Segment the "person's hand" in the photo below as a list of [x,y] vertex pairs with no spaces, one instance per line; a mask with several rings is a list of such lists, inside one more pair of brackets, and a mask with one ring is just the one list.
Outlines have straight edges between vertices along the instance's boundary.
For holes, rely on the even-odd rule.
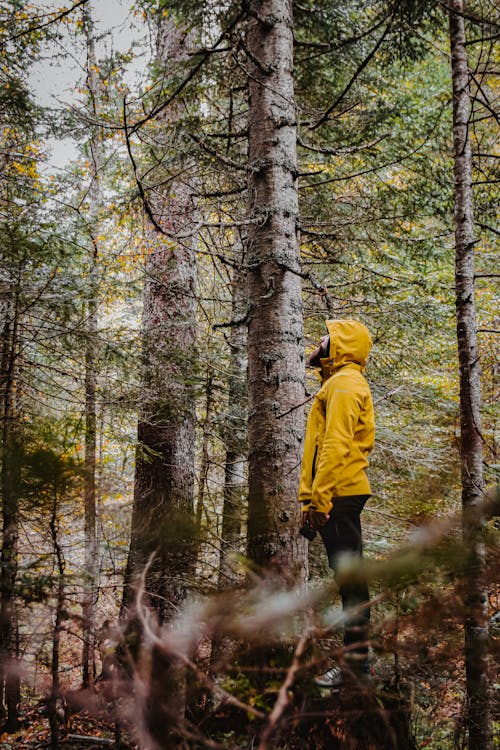
[[309,523],[312,529],[318,530],[325,526],[329,519],[330,515],[313,509],[311,509],[308,515],[309,519]]
[[305,511],[301,511],[300,523],[300,528],[301,528],[307,524],[309,524],[309,510]]

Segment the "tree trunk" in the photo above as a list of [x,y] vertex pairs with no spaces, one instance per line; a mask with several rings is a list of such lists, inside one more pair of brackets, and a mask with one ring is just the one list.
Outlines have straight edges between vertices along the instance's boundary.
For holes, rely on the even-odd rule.
[[304,578],[306,570],[306,545],[297,533],[299,509],[296,503],[303,429],[303,408],[297,407],[304,399],[303,319],[301,293],[296,147],[296,116],[293,87],[293,25],[291,0],[250,0],[247,40],[249,63],[249,143],[248,186],[249,190],[248,277],[249,314],[248,337],[249,403],[249,491],[248,554],[257,564],[279,570],[281,575],[286,568],[292,578]]
[[[219,589],[225,589],[237,582],[234,560],[231,560],[231,553],[240,552],[242,543],[242,526],[246,511],[247,465],[247,334],[245,318],[247,306],[246,279],[244,271],[236,269],[233,278],[232,303],[232,319],[234,323],[230,332],[229,345],[230,351],[228,404],[225,429],[225,444],[226,448],[224,494],[221,537],[221,552],[219,572]],[[236,263],[241,267],[243,263],[242,251],[236,254]]]
[[[96,348],[97,334],[98,296],[99,292],[97,275],[98,247],[97,241],[98,229],[98,215],[101,198],[100,187],[102,160],[102,145],[98,131],[94,128],[91,134],[89,144],[91,160],[90,175],[88,230],[91,238],[88,275],[87,295],[85,357],[85,412],[84,499],[84,533],[85,555],[84,588],[82,611],[83,646],[82,651],[82,683],[85,688],[91,685],[95,678],[95,608],[97,596],[96,494],[96,450],[97,418],[96,414],[97,356]],[[93,118],[98,119],[97,99],[99,94],[99,88],[93,23],[89,6],[85,5],[82,10],[82,14],[87,42],[87,86]]]
[[2,335],[1,372],[2,422],[2,454],[1,477],[2,509],[2,544],[0,566],[0,701],[1,719],[5,719],[5,731],[14,732],[18,727],[18,706],[20,694],[20,681],[17,660],[16,635],[15,586],[17,571],[18,511],[18,502],[20,475],[20,448],[18,419],[14,401],[19,321],[19,293],[17,289],[11,291],[6,301]]
[[[166,192],[154,194],[152,201],[156,222],[168,232],[168,237],[152,232],[152,249],[147,257],[142,327],[144,364],[138,437],[131,540],[127,570],[125,604],[131,604],[131,584],[151,559],[146,579],[147,594],[161,621],[169,620],[183,601],[186,590],[186,580],[193,563],[192,557],[194,520],[195,402],[193,386],[195,360],[196,258],[189,233],[192,227],[194,206],[190,186],[186,177],[182,182],[170,181]],[[169,16],[158,21],[157,55],[160,66],[184,59],[187,53],[188,38]],[[182,107],[178,104],[163,112],[160,121],[164,125],[167,142],[173,131],[172,123],[182,116]],[[183,236],[178,242],[173,238]]]
[[[246,276],[242,268],[244,261],[241,246],[239,252],[235,252],[235,269],[232,281],[232,325],[229,338],[230,357],[228,381],[228,402],[225,423],[224,437],[225,447],[225,472],[218,580],[219,591],[227,590],[241,583],[241,576],[238,571],[235,555],[242,552],[245,539],[243,531],[247,508],[247,402],[248,398],[247,377],[247,336],[246,313],[247,307]],[[212,641],[211,666],[215,671],[232,659],[235,641],[216,632]]]
[[66,565],[62,548],[59,539],[58,504],[58,489],[56,483],[53,490],[52,509],[50,520],[50,536],[52,540],[52,547],[55,558],[57,573],[57,585],[56,606],[54,614],[54,629],[52,633],[52,661],[50,670],[52,681],[47,709],[50,727],[50,747],[54,750],[59,746],[59,723],[66,718],[66,712],[59,702],[61,700],[60,691],[59,668],[62,626],[64,615],[64,573]]
[[463,530],[467,551],[467,586],[465,636],[466,687],[467,693],[467,725],[469,737],[469,750],[490,750],[492,746],[492,731],[489,702],[487,598],[483,578],[485,561],[484,550],[480,537],[481,523],[476,514],[470,512],[483,498],[480,372],[474,294],[474,217],[472,187],[472,166],[469,127],[471,105],[462,0],[453,0],[450,5],[449,16],[453,95],[453,118],[454,152],[456,266],[455,271],[457,331],[460,380],[461,454],[462,500],[464,516]]
[[60,679],[59,675],[60,653],[60,640],[62,629],[63,615],[65,600],[65,586],[64,582],[65,562],[62,549],[59,540],[58,515],[58,490],[56,485],[53,491],[53,500],[50,524],[50,530],[57,571],[57,590],[52,641],[52,651],[51,674],[52,682],[48,705],[48,714],[51,737],[51,750],[56,750],[59,745],[60,734],[59,723],[61,718],[58,703],[60,699]]
[[196,520],[195,525],[198,539],[201,533],[205,499],[205,492],[207,487],[207,483],[210,464],[209,445],[209,441],[211,422],[211,414],[213,402],[213,372],[209,369],[206,375],[205,396],[205,414],[202,427],[201,461],[198,484],[198,493],[196,507]]
[[[194,507],[195,425],[195,372],[196,256],[192,240],[194,204],[189,176],[177,164],[179,180],[171,179],[151,200],[155,221],[168,234],[150,233],[151,251],[147,257],[142,328],[144,359],[130,548],[127,564],[123,605],[134,616],[133,600],[135,587],[142,573],[145,586],[144,596],[161,624],[170,621],[182,605],[194,573],[196,554]],[[153,747],[171,748],[176,746],[175,729],[182,721],[185,702],[184,668],[176,659],[155,648],[146,658],[150,668],[148,675],[149,688],[143,719]],[[158,68],[185,60],[191,39],[171,15],[159,17],[157,45]],[[171,141],[180,135],[175,125],[183,115],[183,105],[176,104],[163,111],[159,120],[162,130],[155,138],[165,140],[165,152],[178,155],[183,145]],[[131,619],[129,630],[130,649],[149,650],[148,642],[141,642],[141,621]]]

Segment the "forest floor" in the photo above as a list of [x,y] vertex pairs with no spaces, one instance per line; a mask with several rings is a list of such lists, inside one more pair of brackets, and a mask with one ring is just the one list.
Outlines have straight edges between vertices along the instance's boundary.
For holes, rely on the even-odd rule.
[[[314,687],[312,676],[329,666],[329,656],[338,639],[319,643],[315,658],[297,674],[294,685],[288,692],[288,705],[273,731],[267,750],[430,750],[454,750],[458,747],[466,747],[464,724],[464,662],[456,653],[452,659],[449,639],[447,652],[442,639],[409,657],[401,657],[396,661],[393,653],[374,654],[372,680],[367,684],[355,685],[336,694]],[[62,750],[101,750],[107,747],[140,750],[140,745],[124,732],[117,736],[112,704],[100,692],[91,696],[81,691],[68,691],[68,699],[58,703],[59,725],[58,747]],[[262,721],[223,700],[216,701],[202,684],[194,687],[192,707],[188,714],[188,727],[208,741],[207,745],[197,741],[181,743],[180,747],[198,750],[204,747],[255,748],[263,726]],[[243,665],[227,670],[223,686],[245,704],[252,705],[265,714],[271,713],[287,671],[285,667],[263,669],[255,682],[255,669],[250,663],[247,670]],[[0,734],[0,750],[35,750],[53,747],[45,700],[37,703],[23,705],[19,732]],[[498,670],[497,651],[492,651],[493,699],[498,691],[494,676]],[[493,702],[493,717],[497,727],[500,720],[500,704]]]
[[[77,714],[73,714],[65,720],[61,716],[60,733],[58,747],[62,750],[69,748],[73,750],[102,750],[107,747],[116,747],[114,723],[94,716],[89,715],[85,711]],[[4,733],[0,735],[0,750],[33,750],[51,747],[51,735],[49,723],[45,711],[41,712],[39,706],[23,710],[21,722],[21,728],[15,733],[8,734]]]

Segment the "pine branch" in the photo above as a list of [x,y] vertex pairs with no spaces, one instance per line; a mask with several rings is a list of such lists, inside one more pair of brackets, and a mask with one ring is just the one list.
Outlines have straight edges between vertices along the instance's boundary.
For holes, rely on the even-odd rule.
[[305,142],[299,137],[297,139],[298,146],[299,145],[307,150],[314,152],[331,155],[343,155],[371,148],[389,136],[391,133],[386,133],[368,143],[357,146],[345,147],[339,148],[317,147]]
[[147,215],[156,231],[164,235],[168,235],[163,228],[157,221],[155,217],[151,206],[145,192],[138,170],[137,164],[133,155],[130,139],[130,132],[127,123],[127,112],[126,97],[124,97],[123,104],[123,120],[124,126],[123,128],[125,136],[127,151],[133,168],[133,172],[137,187]]
[[247,172],[249,168],[245,165],[243,165],[229,158],[222,155],[215,149],[207,145],[206,142],[193,133],[189,133],[190,137],[205,151],[225,165],[234,169],[241,171]]
[[172,93],[162,102],[155,107],[145,116],[132,125],[129,133],[133,134],[149,121],[157,116],[168,106],[174,101],[201,69],[205,63],[218,47],[222,41],[235,27],[245,15],[244,11],[238,14],[228,26],[222,32],[212,48],[202,53],[199,61],[188,73]]
[[361,40],[366,37],[371,35],[375,31],[387,20],[388,15],[385,15],[381,20],[366,30],[354,36],[343,39],[336,43],[307,42],[299,39],[294,39],[295,46],[311,48],[319,50],[318,54],[312,57],[316,57],[319,55],[326,54],[340,50],[344,47]]
[[500,231],[495,228],[483,223],[477,222],[476,220],[476,225],[483,229],[484,229],[493,233],[500,236]]
[[341,93],[322,115],[319,120],[308,129],[315,130],[325,122],[326,122],[334,110],[343,99],[352,87],[361,73],[367,66],[375,56],[378,50],[387,36],[392,26],[393,17],[391,17],[380,38],[367,56],[360,64],[344,89]]

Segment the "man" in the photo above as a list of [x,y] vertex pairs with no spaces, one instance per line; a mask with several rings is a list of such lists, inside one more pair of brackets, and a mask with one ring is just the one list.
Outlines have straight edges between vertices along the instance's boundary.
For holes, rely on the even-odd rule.
[[[299,492],[299,499],[302,504],[302,526],[319,532],[323,540],[331,568],[337,573],[340,558],[345,555],[362,556],[362,542],[360,514],[371,492],[365,470],[368,465],[367,457],[373,447],[375,430],[373,404],[369,387],[363,372],[371,347],[371,338],[368,330],[362,323],[352,320],[328,320],[326,324],[328,333],[310,357],[308,364],[319,369],[322,386],[315,397],[307,422]],[[370,616],[368,587],[364,582],[340,581],[339,585],[345,617],[344,644],[347,670],[356,674],[369,673],[368,648],[368,629]],[[346,670],[334,665],[325,674],[315,678],[316,685],[334,688],[342,686]]]

